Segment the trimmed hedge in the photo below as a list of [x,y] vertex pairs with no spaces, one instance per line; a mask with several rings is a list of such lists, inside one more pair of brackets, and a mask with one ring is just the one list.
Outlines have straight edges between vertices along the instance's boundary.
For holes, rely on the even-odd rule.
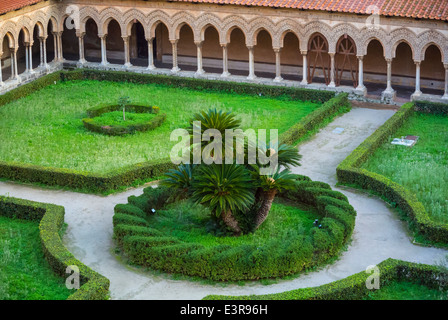
[[117,125],[105,126],[97,124],[95,118],[100,116],[103,114],[115,111],[121,110],[121,105],[107,105],[103,104],[101,105],[87,110],[88,117],[82,120],[85,128],[90,131],[113,136],[119,136],[129,134],[136,132],[144,132],[152,130],[162,125],[166,118],[166,114],[158,114],[159,112],[159,107],[142,105],[131,105],[125,107],[127,112],[157,114],[159,115],[146,122],[130,125]]
[[67,276],[66,269],[70,266],[78,266],[80,273],[80,281],[81,287],[73,294],[68,297],[69,300],[104,300],[108,299],[109,289],[110,283],[108,279],[94,271],[76,259],[65,247],[60,236],[60,231],[63,225],[65,211],[63,207],[51,204],[47,204],[14,198],[0,196],[0,215],[7,217],[34,221],[39,222],[40,237],[45,257],[48,262],[55,273],[64,278]]
[[[356,213],[343,194],[329,189],[327,184],[311,181],[306,177],[300,177],[297,190],[279,195],[297,203],[303,203],[314,206],[320,218],[321,228],[316,227],[308,234],[286,239],[272,239],[263,245],[242,245],[238,246],[220,245],[208,247],[195,243],[187,243],[172,237],[167,237],[159,231],[153,229],[148,221],[140,216],[142,210],[150,214],[152,208],[162,208],[169,198],[171,191],[167,188],[145,188],[143,194],[138,197],[132,196],[128,198],[128,204],[120,204],[115,207],[114,224],[114,237],[125,255],[132,263],[166,272],[200,277],[216,281],[235,281],[279,277],[297,273],[327,261],[341,250],[353,232]],[[303,194],[307,195],[304,202]]]
[[337,168],[337,175],[339,183],[355,185],[367,190],[371,190],[388,200],[405,213],[412,221],[415,225],[418,232],[428,239],[435,242],[448,242],[448,225],[437,223],[431,220],[422,203],[418,201],[416,195],[402,186],[379,174],[360,168],[365,161],[384,143],[388,140],[391,135],[414,113],[414,103],[409,103],[404,105],[382,126],[369,137],[344,160]]
[[[366,288],[366,282],[371,274],[364,272],[360,272],[344,279],[329,283],[318,287],[298,289],[281,293],[274,294],[243,296],[227,296],[211,295],[207,296],[202,300],[359,300],[366,297],[373,291]],[[392,259],[389,258],[377,265],[379,269],[380,288],[394,281],[410,281],[415,282],[433,289],[437,289],[448,290],[448,271],[439,267],[413,263]]]
[[[73,71],[55,72],[11,91],[0,97],[0,106],[11,102],[59,81],[73,81],[86,79],[104,81],[122,81],[141,84],[154,83],[198,90],[228,92],[240,94],[263,95],[273,97],[287,96],[292,99],[325,103],[325,105],[310,114],[280,137],[282,142],[292,144],[305,135],[308,131],[317,128],[320,122],[350,106],[346,93],[341,94],[336,97],[334,92],[288,87],[283,87],[221,81],[217,81],[169,76],[131,73],[127,72],[103,71],[84,69],[80,69]],[[28,164],[0,161],[0,178],[30,183],[38,183],[53,186],[65,187],[85,192],[100,193],[109,193],[121,188],[129,186],[138,181],[142,181],[161,176],[170,169],[176,167],[168,158],[163,160],[135,164],[103,174],[98,174],[68,169],[54,168]]]
[[415,106],[415,110],[424,113],[428,113],[440,115],[448,115],[448,103],[440,103],[425,101],[414,101]]

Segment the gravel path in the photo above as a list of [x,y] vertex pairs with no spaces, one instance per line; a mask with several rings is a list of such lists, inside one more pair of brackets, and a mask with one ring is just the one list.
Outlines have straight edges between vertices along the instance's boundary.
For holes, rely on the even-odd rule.
[[[298,288],[316,286],[331,282],[361,271],[390,257],[403,260],[431,264],[437,264],[448,254],[447,250],[417,246],[412,244],[404,225],[386,203],[376,198],[354,190],[335,188],[345,194],[358,213],[352,242],[348,248],[335,263],[320,270],[305,274],[291,280],[283,280],[270,285],[263,285],[257,282],[249,283],[243,286],[233,285],[211,285],[183,280],[173,280],[165,276],[133,268],[121,263],[114,253],[112,218],[114,206],[119,203],[126,203],[129,196],[142,194],[142,188],[133,189],[123,193],[105,197],[64,191],[45,190],[35,187],[5,182],[0,182],[0,194],[42,202],[58,204],[65,207],[68,228],[64,238],[65,245],[79,260],[111,280],[111,299],[187,299],[200,299],[210,294],[239,295],[277,293]],[[310,176],[313,180],[324,181],[333,186],[336,184],[336,167],[354,149],[389,118],[393,115],[393,111],[353,108],[350,112],[336,119],[311,140],[298,147],[303,157],[301,167],[295,168],[295,172]],[[345,128],[341,134],[332,131],[337,128]]]

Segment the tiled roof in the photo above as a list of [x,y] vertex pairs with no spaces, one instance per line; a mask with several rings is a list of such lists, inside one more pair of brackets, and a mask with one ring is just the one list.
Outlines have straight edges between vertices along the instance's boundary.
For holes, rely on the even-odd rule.
[[0,14],[2,14],[25,7],[32,4],[35,4],[45,0],[0,0]]
[[[417,18],[448,21],[448,0],[171,0],[178,2],[206,3],[215,4],[224,4],[265,7],[290,8],[306,10],[312,10],[353,13],[360,14],[372,14],[372,6],[376,6],[379,10],[379,14],[386,16]],[[45,0],[0,0],[0,14],[15,10]]]
[[272,7],[279,8],[290,8],[306,10],[314,10],[336,12],[341,12],[361,14],[371,14],[373,6],[377,7],[380,15],[387,16],[403,17],[428,19],[448,21],[448,0],[172,0],[179,2],[207,3],[222,4],[228,4],[250,6]]

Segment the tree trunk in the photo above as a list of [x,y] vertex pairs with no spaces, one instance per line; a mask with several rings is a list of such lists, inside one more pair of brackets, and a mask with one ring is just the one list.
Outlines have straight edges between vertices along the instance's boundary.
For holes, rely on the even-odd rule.
[[272,190],[264,191],[263,190],[261,200],[262,202],[260,208],[257,213],[255,219],[255,229],[256,229],[264,222],[268,215],[272,205],[274,199],[277,193],[277,190],[273,189]]
[[231,210],[226,211],[228,212],[222,211],[221,216],[222,219],[226,225],[228,227],[233,231],[235,236],[239,236],[241,233],[241,229],[238,222],[233,215],[231,211]]

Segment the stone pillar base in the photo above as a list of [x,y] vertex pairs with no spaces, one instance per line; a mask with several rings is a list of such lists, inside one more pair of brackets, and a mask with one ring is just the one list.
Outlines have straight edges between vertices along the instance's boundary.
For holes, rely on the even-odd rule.
[[394,90],[386,90],[382,93],[381,100],[382,102],[388,104],[393,104],[396,97],[396,91]]

